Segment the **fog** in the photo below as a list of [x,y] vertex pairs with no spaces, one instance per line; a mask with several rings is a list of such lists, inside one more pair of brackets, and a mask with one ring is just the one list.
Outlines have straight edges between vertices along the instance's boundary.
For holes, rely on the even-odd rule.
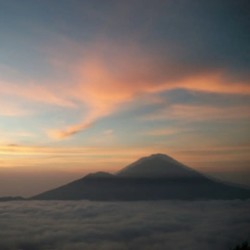
[[218,250],[229,249],[245,240],[250,240],[250,200],[246,201],[234,200],[236,201],[170,201],[148,202],[106,202],[72,201],[63,202],[59,201],[34,201],[4,202],[0,203],[0,250],[40,250],[44,249],[69,250],[106,250],[110,249],[123,250],[127,249],[146,250],[161,250],[165,249],[172,250],[182,249],[189,250]]

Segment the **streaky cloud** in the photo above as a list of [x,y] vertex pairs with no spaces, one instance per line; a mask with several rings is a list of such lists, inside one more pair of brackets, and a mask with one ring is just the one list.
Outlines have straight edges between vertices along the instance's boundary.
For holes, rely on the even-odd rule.
[[69,127],[63,130],[58,130],[60,131],[54,130],[48,131],[48,135],[53,138],[58,139],[63,139],[71,136],[78,133],[80,131],[82,131],[89,128],[90,127],[94,124],[93,120],[92,122],[87,122],[80,124]]
[[205,68],[197,72],[191,67],[180,64],[180,65],[173,64],[165,58],[160,58],[146,51],[135,44],[132,46],[125,46],[119,45],[111,41],[107,41],[100,44],[91,46],[85,54],[83,59],[80,57],[76,59],[75,65],[65,65],[67,70],[71,71],[74,76],[74,82],[68,90],[70,96],[87,107],[87,114],[81,123],[72,126],[65,129],[59,129],[54,132],[55,137],[65,138],[73,135],[86,129],[103,117],[108,116],[119,110],[126,104],[134,100],[144,94],[152,94],[164,92],[182,88],[191,91],[224,94],[229,94],[250,95],[250,86],[248,81],[244,82],[236,82],[229,78],[225,72],[217,70],[213,70]]

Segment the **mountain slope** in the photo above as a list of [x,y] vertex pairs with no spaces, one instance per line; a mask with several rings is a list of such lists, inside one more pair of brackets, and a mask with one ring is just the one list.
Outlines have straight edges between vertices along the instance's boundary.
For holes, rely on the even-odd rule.
[[81,199],[96,200],[153,200],[176,199],[187,199],[191,200],[202,199],[241,199],[250,198],[250,190],[225,184],[212,180],[201,174],[189,168],[168,156],[160,154],[156,154],[148,157],[143,158],[126,167],[114,175],[105,172],[101,172],[90,174],[78,180],[52,190],[45,192],[31,198],[33,199],[54,200],[77,200]]

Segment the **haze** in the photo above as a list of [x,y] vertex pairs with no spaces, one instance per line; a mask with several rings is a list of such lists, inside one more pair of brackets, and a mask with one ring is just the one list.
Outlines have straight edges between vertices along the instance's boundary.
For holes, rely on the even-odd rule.
[[250,120],[250,75],[249,0],[207,1],[143,1],[98,0],[86,1],[30,1],[9,0],[0,2],[0,195],[32,195],[98,170],[114,172],[143,156],[155,153],[165,153],[200,171],[222,179],[248,185],[250,181],[250,136],[249,132]]

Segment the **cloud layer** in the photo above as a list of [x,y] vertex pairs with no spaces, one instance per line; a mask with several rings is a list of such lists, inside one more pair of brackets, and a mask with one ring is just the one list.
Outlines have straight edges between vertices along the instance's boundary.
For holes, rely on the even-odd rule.
[[123,250],[127,249],[150,250],[170,249],[175,250],[183,249],[192,250],[223,250],[227,250],[245,240],[249,240],[250,220],[249,209],[250,201],[231,201],[187,202],[177,201],[118,203],[108,203],[81,201],[75,202],[32,202],[12,202],[0,203],[0,227],[5,230],[0,230],[0,248],[7,250],[27,249],[40,250],[50,249],[57,250],[92,250],[96,249],[105,250],[112,249]]

